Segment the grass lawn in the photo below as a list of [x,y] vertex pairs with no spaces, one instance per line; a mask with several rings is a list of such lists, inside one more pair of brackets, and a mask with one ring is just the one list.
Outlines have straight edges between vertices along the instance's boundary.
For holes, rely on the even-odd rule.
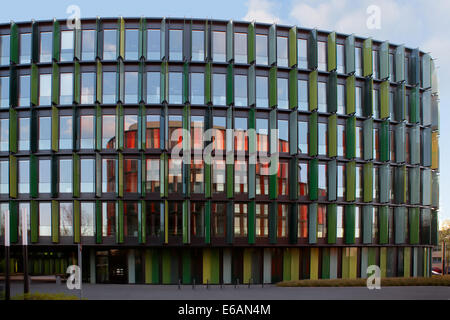
[[[306,280],[284,281],[275,284],[280,287],[365,287],[367,279],[322,279],[318,280]],[[422,277],[416,278],[405,278],[401,277],[395,278],[381,278],[381,286],[450,286],[450,275],[445,275],[443,276]]]

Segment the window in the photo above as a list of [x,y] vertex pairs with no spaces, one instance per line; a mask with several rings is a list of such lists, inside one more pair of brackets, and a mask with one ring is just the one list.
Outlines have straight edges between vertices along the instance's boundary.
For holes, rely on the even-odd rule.
[[73,74],[71,73],[61,73],[60,76],[60,103],[61,105],[65,105],[72,104],[73,100]]
[[234,77],[235,106],[246,106],[248,105],[247,96],[247,76],[245,75],[235,75]]
[[360,117],[363,116],[362,103],[362,88],[360,87],[355,87],[355,115]]
[[238,155],[248,150],[248,140],[247,133],[248,127],[247,118],[236,117],[235,116],[234,121],[235,148],[234,148],[238,153]]
[[127,237],[138,237],[138,203],[136,202],[132,202],[126,201],[128,202],[124,202],[124,210],[123,214],[124,226],[124,236]]
[[193,159],[191,162],[191,175],[190,173],[191,181],[191,192],[194,193],[203,193],[204,191],[204,173],[203,160],[199,160]]
[[160,103],[160,73],[158,72],[148,72],[147,75],[147,103],[157,104]]
[[373,243],[376,244],[378,243],[378,207],[373,207],[372,210],[372,233]]
[[326,164],[322,163],[319,163],[318,166],[318,193],[319,197],[326,197],[327,193],[327,168]]
[[169,59],[172,60],[176,60],[178,61],[183,60],[183,54],[182,50],[183,46],[183,31],[181,30],[169,30]]
[[169,170],[168,189],[169,193],[182,193],[182,160],[180,159],[169,159]]
[[59,205],[60,212],[59,213],[60,223],[59,221],[60,231],[60,236],[73,236],[73,206],[71,202],[60,202]]
[[321,112],[327,112],[327,86],[326,82],[318,82],[318,111]]
[[268,204],[256,204],[256,237],[268,238]]
[[364,157],[363,152],[364,151],[363,146],[363,128],[358,126],[357,126],[355,131],[355,143],[356,155],[355,153],[356,158],[362,158]]
[[170,72],[169,75],[169,103],[172,104],[181,104],[183,103],[182,98],[182,73],[180,72]]
[[190,206],[191,216],[191,233],[193,237],[204,237],[205,226],[204,215],[204,205],[203,203],[195,202],[191,202]]
[[171,149],[177,146],[181,149],[182,145],[182,116],[178,116],[173,115],[169,116],[169,128],[168,132],[169,136],[169,145]]
[[375,118],[380,119],[381,117],[380,113],[379,96],[379,90],[374,89],[373,92],[373,113]]
[[213,188],[213,193],[221,193],[225,192],[225,177],[226,169],[225,160],[214,160],[212,163],[212,168],[213,182],[212,180]]
[[326,155],[327,153],[327,123],[318,123],[318,154],[321,155]]
[[337,112],[339,114],[345,114],[345,85],[338,84],[337,89],[337,104],[338,102],[337,109],[338,107]]
[[277,39],[277,66],[282,67],[288,67],[288,41],[287,37],[278,36]]
[[356,72],[354,73],[358,76],[362,76],[362,49],[358,47],[356,47],[355,50],[355,66]]
[[344,234],[343,219],[343,206],[337,206],[337,238],[343,238]]
[[308,122],[304,121],[299,121],[298,124],[298,144],[299,152],[300,154],[304,154],[308,153]]
[[356,239],[360,237],[360,220],[361,210],[361,206],[356,206],[355,209],[355,237]]
[[160,234],[160,203],[155,201],[147,201],[145,206],[146,212],[146,228],[147,236],[150,237],[158,237]]
[[279,162],[278,167],[278,195],[283,196],[287,196],[289,193],[288,176],[289,178],[289,164],[286,162]]
[[234,206],[234,233],[235,237],[247,237],[247,204],[245,203],[235,203]]
[[59,162],[59,192],[62,193],[72,193],[72,173],[73,175],[72,160],[70,159],[60,159]]
[[298,238],[307,238],[308,236],[308,206],[306,205],[299,205],[298,208]]
[[406,84],[410,84],[409,73],[409,57],[405,57],[404,64],[404,68],[405,82]]
[[39,193],[50,193],[51,191],[51,160],[45,159],[40,159],[39,162],[39,184],[38,182]]
[[255,43],[256,47],[256,64],[261,65],[267,65],[268,63],[268,45],[267,36],[265,35],[260,34],[256,34],[256,39]]
[[2,161],[4,160],[0,161],[0,194],[9,194],[9,161]]
[[147,115],[146,126],[146,148],[149,149],[159,149],[160,147],[160,116],[158,115]]
[[171,201],[170,203],[169,201],[168,212],[169,218],[168,225],[169,235],[172,236],[178,236],[182,234],[181,227],[182,229],[182,203],[180,202],[175,202]]
[[373,78],[375,79],[379,79],[379,58],[378,51],[374,50],[372,52],[373,62],[373,66],[372,64],[373,70]]
[[125,115],[124,118],[124,145],[125,149],[136,149],[137,147],[137,143],[138,121],[138,116],[136,115]]
[[139,30],[137,29],[126,29],[125,32],[125,60],[138,60],[138,55],[139,35]]
[[395,96],[393,91],[389,92],[389,108],[390,120],[393,121],[395,120]]
[[203,116],[191,116],[191,133],[190,131],[191,139],[191,146],[189,146],[195,150],[203,150],[203,137],[204,125],[205,121]]
[[62,62],[67,61],[72,61],[74,56],[74,32],[72,31],[61,31],[61,48],[60,59]]
[[83,193],[93,193],[94,191],[95,177],[95,159],[81,159],[80,161],[80,165],[81,169],[80,176],[81,186],[80,191]]
[[204,61],[205,59],[205,51],[204,46],[205,48],[205,42],[204,31],[198,30],[192,30],[192,40],[191,38],[192,44],[192,61]]
[[147,193],[160,193],[160,178],[159,167],[160,160],[158,159],[146,159],[146,184],[145,184]]
[[134,193],[138,192],[138,159],[124,159],[123,165],[124,167],[123,172],[124,170],[123,176],[124,174],[124,192],[127,193]]
[[102,159],[102,192],[105,193],[111,193],[116,192],[116,160],[114,159]]
[[213,31],[212,34],[212,49],[213,61],[218,62],[225,62],[226,58],[226,33],[221,31]]
[[268,78],[264,76],[256,76],[256,107],[261,108],[267,108],[269,107],[268,94]]
[[20,34],[20,42],[19,47],[20,45],[19,53],[20,57],[19,58],[19,63],[22,64],[29,64],[31,61],[31,33],[22,33],[24,34]]
[[224,117],[219,117],[215,116],[214,118],[213,116],[213,127],[214,131],[213,142],[213,149],[217,151],[221,151],[225,150],[226,134],[226,118]]
[[299,194],[300,198],[305,198],[308,194],[308,167],[307,163],[301,162],[299,162],[298,167],[298,186]]
[[40,35],[40,62],[42,63],[46,63],[51,62],[52,58],[52,32],[41,32]]
[[93,149],[94,147],[94,116],[90,115],[80,116],[80,148],[83,149]]
[[345,169],[344,165],[340,164],[337,167],[337,196],[338,198],[342,198],[344,197],[345,187]]
[[224,74],[213,74],[213,84],[212,82],[213,88],[213,104],[216,105],[225,105],[226,103],[226,75]]
[[269,168],[269,164],[258,163],[257,162],[255,166],[256,176],[256,194],[259,195],[268,195],[269,189],[269,174],[268,176]]
[[39,235],[40,237],[47,236],[51,236],[51,203],[49,202],[39,202]]
[[138,72],[125,72],[125,103],[138,103]]
[[10,63],[10,36],[8,35],[2,35],[4,36],[0,36],[0,65],[9,65]]
[[321,71],[327,71],[327,43],[322,41],[318,41],[317,43],[318,57],[318,70]]
[[0,77],[0,108],[8,108],[9,106],[9,77]]
[[112,104],[116,103],[116,72],[103,72],[103,103],[106,104]]
[[0,122],[0,151],[9,151],[9,119],[1,119]]
[[72,116],[60,116],[59,123],[59,132],[60,136],[59,139],[59,149],[72,149],[73,145],[72,140]]
[[30,225],[31,227],[30,218],[30,203],[26,202],[20,202],[19,205],[19,214],[18,218],[19,222],[18,227],[18,234],[20,238],[22,236],[23,228],[22,222],[23,220],[23,212],[25,212],[27,224],[26,227],[26,232],[29,238],[30,232]]
[[325,205],[318,205],[317,220],[317,238],[325,238],[327,233],[327,206]]
[[297,39],[298,55],[298,68],[303,69],[307,69],[308,67],[308,60],[307,53],[308,55],[307,48],[307,40],[305,39]]
[[114,29],[105,29],[103,32],[103,38],[104,36],[103,43],[103,60],[115,60],[117,57],[116,45],[117,37],[117,31]]
[[277,237],[279,238],[286,237],[288,233],[288,205],[286,204],[282,204],[278,203],[277,222]]
[[[50,105],[51,103],[51,93],[52,75],[50,74],[41,74],[39,78],[39,105]],[[27,104],[29,104],[29,100],[28,100]],[[29,92],[29,90],[26,91]],[[29,98],[29,94],[28,97]]]
[[355,187],[356,195],[356,199],[359,200],[363,199],[363,181],[362,166],[360,165],[356,165],[355,181],[356,181]]
[[226,216],[227,218],[226,209],[226,205],[223,203],[216,203],[212,202],[211,206],[212,234],[212,237],[216,238],[219,237],[224,237],[226,233]]
[[190,80],[191,100],[191,104],[204,104],[204,74],[202,73],[191,73],[190,76]]
[[103,202],[102,205],[102,236],[107,237],[107,236],[112,237],[115,235],[115,231],[116,211],[116,203],[112,202]]
[[20,194],[26,194],[30,192],[30,173],[29,171],[30,167],[29,160],[19,160],[18,163],[18,173],[19,179],[18,186],[18,190]]
[[345,153],[346,140],[345,131],[345,126],[342,124],[338,124],[337,127],[337,154],[339,157],[343,157]]
[[[30,76],[28,75],[23,75],[19,77],[19,106],[29,106],[30,104]],[[51,81],[48,85],[48,87],[51,93]]]
[[266,119],[256,118],[256,124],[257,146],[257,151],[260,152],[265,152],[267,153],[269,149],[269,123],[268,119]]
[[81,104],[93,104],[94,102],[95,87],[95,73],[82,73],[81,76]]
[[236,160],[235,163],[234,174],[235,182],[235,186],[234,190],[236,194],[246,193],[248,192],[247,185],[248,187],[247,176],[247,162],[244,160]]
[[115,136],[115,115],[103,115],[102,118],[102,149],[115,149],[115,145],[116,141]]
[[308,111],[309,107],[308,102],[309,104],[308,95],[308,81],[306,80],[298,80],[298,109],[301,111]]
[[278,151],[282,153],[288,153],[289,151],[289,121],[287,120],[278,120]]
[[235,52],[234,53],[234,57],[235,63],[241,63],[246,64],[247,62],[247,34],[243,33],[238,33],[238,32],[234,34],[234,48]]
[[83,61],[94,60],[95,58],[96,33],[96,31],[94,30],[83,30],[82,33],[82,47],[81,58]]
[[81,236],[94,236],[95,234],[95,204],[92,202],[81,202]]
[[39,150],[50,150],[51,146],[51,117],[40,117],[39,120]]
[[277,78],[277,83],[278,103],[278,109],[288,109],[289,105],[288,90],[288,79],[286,78]]
[[147,59],[150,60],[160,60],[161,58],[161,53],[160,49],[161,41],[160,30],[158,29],[149,29],[147,32]]
[[379,191],[378,176],[379,168],[374,166],[373,169],[373,198],[374,202],[379,202]]
[[[395,146],[395,130],[391,129],[390,131],[389,129],[390,137],[390,158],[391,162],[395,162],[396,161]],[[392,126],[391,127],[392,129]]]
[[345,49],[344,45],[340,44],[337,44],[336,49],[338,50],[336,51],[337,57],[337,73],[339,73],[343,74],[345,71]]

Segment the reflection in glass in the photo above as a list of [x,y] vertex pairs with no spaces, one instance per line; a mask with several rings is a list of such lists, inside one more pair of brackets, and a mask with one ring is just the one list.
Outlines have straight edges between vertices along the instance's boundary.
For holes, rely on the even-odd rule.
[[256,107],[261,108],[267,108],[269,107],[268,94],[268,78],[264,76],[256,76]]
[[146,149],[159,149],[160,147],[160,116],[158,115],[147,115],[146,126]]
[[67,31],[61,31],[61,49],[60,58],[61,62],[67,61],[71,61],[73,60],[74,52],[74,32],[69,30]]
[[94,236],[95,234],[95,203],[91,202],[81,202],[81,236]]
[[30,216],[31,215],[30,210],[30,203],[28,202],[20,202],[19,205],[19,210],[18,219],[19,223],[18,228],[18,236],[21,237],[22,235],[23,228],[22,226],[23,212],[25,212],[27,219],[27,224],[26,229],[27,227],[28,240],[30,236],[31,225],[31,221]]
[[90,193],[94,192],[95,174],[95,159],[81,159],[80,162],[80,169],[81,167],[80,178],[81,187],[80,191],[84,193]]
[[169,30],[169,59],[171,60],[175,60],[179,61],[183,59],[183,54],[182,50],[183,46],[183,31],[181,30]]
[[60,104],[63,105],[72,104],[73,100],[73,74],[71,73],[61,73],[60,76]]
[[248,207],[246,203],[235,203],[234,206],[234,236],[237,237],[246,237],[247,235],[247,207]]
[[243,75],[236,75],[234,76],[235,102],[235,106],[246,106],[248,105],[247,96],[247,76]]
[[288,42],[287,37],[283,37],[279,36],[277,38],[277,66],[282,67],[288,67]]
[[115,125],[116,127],[115,120],[115,115],[103,115],[102,120],[102,149],[115,149],[116,144],[115,133],[116,130]]
[[3,35],[1,36],[0,37],[0,65],[9,65],[10,63],[10,36],[8,35]]
[[169,172],[168,189],[169,193],[182,193],[182,160],[180,159],[169,159]]
[[40,35],[40,62],[43,63],[51,62],[52,58],[52,32],[41,32]]
[[9,151],[9,119],[1,119],[0,122],[0,151]]
[[318,193],[319,197],[325,197],[327,194],[327,169],[326,164],[320,163],[318,166]]
[[160,36],[160,30],[158,29],[148,29],[147,34],[147,59],[150,60],[160,60],[161,57],[160,46],[161,41]]
[[337,113],[340,114],[345,114],[345,85],[338,84],[337,89]]
[[298,169],[298,173],[299,195],[300,197],[304,197],[308,195],[308,167],[307,163],[299,162]]
[[96,41],[95,39],[96,35],[96,31],[94,30],[83,30],[82,33],[82,46],[81,59],[84,61],[90,60],[94,60],[95,58],[95,45]]
[[169,103],[172,104],[182,104],[182,73],[180,72],[170,72],[169,75]]
[[299,121],[298,124],[298,143],[299,153],[304,154],[308,153],[308,122],[303,121]]
[[50,193],[51,189],[51,160],[50,160],[42,159],[44,160],[39,160],[39,182],[38,186],[39,190],[39,193]]
[[125,60],[138,60],[138,54],[139,34],[139,30],[137,29],[126,29],[125,32]]
[[288,109],[289,105],[288,92],[288,79],[286,78],[277,78],[277,84],[278,104],[278,109]]
[[362,76],[362,49],[358,47],[356,47],[355,50],[355,70],[356,68],[355,74],[358,76]]
[[117,57],[116,44],[117,38],[117,34],[115,29],[107,29],[103,30],[103,38],[104,36],[103,43],[103,60],[115,60]]
[[168,207],[169,219],[168,223],[169,233],[170,236],[177,236],[182,235],[182,204],[183,203],[179,202],[170,201]]
[[62,149],[72,149],[73,145],[72,144],[72,116],[60,116],[59,123],[59,131],[60,135],[59,140],[59,148]]
[[256,64],[261,65],[267,65],[268,63],[268,44],[267,37],[266,35],[256,34],[256,43],[255,41],[256,46],[255,50],[256,56]]
[[137,148],[137,141],[138,123],[138,119],[137,115],[125,115],[124,118],[124,147],[127,149],[132,149]]
[[204,35],[204,31],[198,30],[193,30],[192,33],[192,61],[204,61],[205,59],[204,41],[205,43]]
[[95,73],[82,73],[81,76],[81,104],[93,104],[94,102],[95,86]]
[[248,150],[248,138],[247,134],[248,126],[248,120],[247,118],[235,117],[234,120],[234,129],[235,141],[234,139],[235,145],[235,151],[240,151],[242,152]]
[[160,203],[156,201],[147,201],[145,206],[146,212],[146,229],[147,237],[158,237],[160,234],[160,215],[161,217],[160,210]]
[[287,120],[278,120],[278,150],[279,152],[288,153],[289,151],[289,121]]
[[307,238],[308,236],[308,206],[306,205],[299,205],[298,208],[298,238]]
[[345,127],[343,124],[339,124],[338,126],[337,124],[337,154],[339,157],[343,157],[344,156],[346,143],[345,138],[346,140],[345,131]]
[[326,155],[327,153],[327,124],[325,123],[318,123],[318,154],[321,155]]
[[116,160],[114,159],[102,159],[102,192],[105,193],[111,193],[116,191]]
[[59,192],[62,193],[72,193],[72,175],[73,171],[72,164],[72,159],[60,159],[59,162]]
[[194,193],[200,193],[200,194],[204,192],[204,185],[203,180],[204,182],[203,162],[202,160],[198,160],[192,159],[191,164],[191,171],[190,175],[191,179],[191,192]]
[[125,103],[138,103],[138,72],[125,72]]
[[[50,105],[51,103],[51,89],[52,75],[50,74],[41,74],[39,77],[39,105]],[[26,85],[23,89],[29,92],[29,91]],[[23,92],[21,87],[21,94]],[[22,85],[22,80],[21,83]]]
[[138,192],[138,159],[124,159],[123,164],[124,170],[123,168],[124,180],[124,192],[129,193],[134,193]]
[[194,237],[204,237],[205,227],[204,207],[204,203],[196,202],[191,202],[190,208],[191,214],[191,235]]
[[212,82],[213,88],[213,104],[216,105],[225,105],[226,103],[226,75],[224,74],[215,74],[217,73],[213,74],[213,84]]
[[[21,75],[19,79],[19,101],[18,105],[21,106],[29,106],[30,104],[30,76],[28,75]],[[51,84],[52,83],[48,84],[49,89]]]
[[297,40],[298,52],[298,68],[301,69],[307,69],[308,67],[307,48],[307,40],[305,39],[299,39]]
[[113,237],[115,236],[115,232],[116,210],[116,203],[114,202],[103,202],[102,205],[102,236],[105,237]]
[[327,43],[325,42],[319,41],[317,42],[318,58],[318,70],[323,71],[327,71]]
[[94,147],[94,116],[89,115],[85,115],[80,117],[80,148],[83,149],[93,149]]
[[235,170],[234,179],[235,179],[234,188],[235,193],[239,194],[248,192],[247,185],[248,187],[247,170],[247,163],[246,161],[236,160],[235,163],[234,172]]
[[203,134],[205,121],[203,116],[191,116],[191,147],[195,150],[202,150],[203,148]]
[[160,73],[158,72],[147,72],[147,103],[151,103],[155,104],[160,103]]
[[318,111],[321,112],[327,112],[327,84],[324,82],[318,82]]
[[226,171],[225,160],[214,160],[212,164],[212,175],[213,193],[221,193],[225,192],[225,173]]
[[19,62],[21,64],[27,64],[31,62],[31,33],[24,33],[20,34],[20,45],[19,43],[20,49],[19,48],[20,53]]
[[30,174],[29,169],[30,171],[30,165],[29,160],[19,160],[18,163],[18,190],[20,194],[30,193]]
[[60,222],[59,220],[60,233],[60,236],[64,237],[65,236],[73,236],[73,206],[72,202],[60,202],[59,205],[60,212],[59,213]]
[[268,236],[268,213],[269,209],[268,208],[268,204],[256,204],[256,236],[259,237],[267,238]]
[[106,104],[112,104],[116,102],[116,72],[103,72],[103,103]]
[[51,117],[40,117],[39,120],[39,150],[50,150],[51,142]]
[[9,106],[9,77],[0,77],[0,108],[8,108]]
[[308,99],[308,81],[306,80],[298,80],[298,109],[302,111],[307,111],[309,110]]
[[138,203],[136,202],[130,202],[126,201],[128,202],[124,202],[124,210],[123,214],[124,226],[123,228],[124,232],[124,237],[138,237]]
[[191,104],[204,104],[204,74],[202,73],[192,73],[190,74],[191,88],[190,86],[191,92]]
[[340,44],[337,44],[336,48],[337,62],[337,73],[343,74],[345,71],[345,49],[344,45]]
[[214,131],[213,144],[213,149],[217,152],[218,150],[222,151],[225,150],[226,134],[226,118],[224,117],[219,117],[215,116],[214,118],[213,116],[213,127]]
[[51,236],[51,203],[49,202],[39,202],[39,235],[40,237],[45,236]]
[[169,128],[168,132],[169,136],[169,148],[173,148],[178,145],[180,149],[182,146],[182,116],[175,116],[171,115],[170,117],[169,115]]
[[235,33],[234,36],[234,48],[235,52],[234,53],[234,57],[235,63],[242,63],[246,64],[247,62],[247,34],[243,33]]
[[211,203],[211,207],[212,233],[212,237],[216,238],[219,237],[224,237],[226,233],[226,216],[227,218],[226,209],[226,205],[223,203],[213,203],[215,202]]
[[216,62],[225,62],[226,58],[226,33],[221,31],[213,31],[212,34],[212,49],[213,61]]
[[327,218],[326,205],[318,205],[317,218],[317,238],[325,238],[327,233]]
[[147,159],[146,162],[146,190],[144,190],[148,193],[160,193],[160,179],[159,166],[160,160],[158,159]]
[[362,87],[355,87],[355,115],[357,116],[361,116],[363,115],[362,104]]
[[278,238],[285,237],[287,236],[288,220],[288,205],[284,204],[278,204],[277,217],[277,236]]
[[278,167],[278,173],[277,177],[278,181],[278,195],[283,196],[284,196],[288,195],[289,189],[288,185],[289,169],[289,164],[286,162],[279,162]]
[[0,194],[9,194],[9,161],[2,161],[4,160],[0,161]]

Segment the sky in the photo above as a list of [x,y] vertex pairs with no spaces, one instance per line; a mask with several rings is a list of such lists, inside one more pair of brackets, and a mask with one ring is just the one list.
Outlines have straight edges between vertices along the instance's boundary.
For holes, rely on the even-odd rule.
[[[245,1],[233,0],[222,1],[212,0],[166,0],[162,1],[122,0],[97,1],[88,0],[46,0],[32,1],[17,0],[15,1],[3,1],[0,12],[0,23],[6,23],[12,20],[18,22],[22,21],[70,17],[67,8],[73,4],[80,8],[81,18],[126,16],[131,17],[182,17],[242,20],[284,24],[359,35],[382,41],[387,40],[394,44],[403,44],[407,47],[418,48],[422,51],[430,53],[438,69],[440,96],[440,159],[447,159],[450,155],[450,126],[442,125],[450,115],[450,110],[446,108],[450,102],[450,78],[442,76],[450,73],[450,36],[448,35],[450,24],[448,17],[450,10],[450,0],[358,0],[249,0]],[[450,167],[444,162],[440,160],[440,204],[439,219],[441,223],[446,219],[450,219],[450,196],[448,199],[444,190],[450,190]],[[373,5],[379,13],[379,28],[368,28],[367,23],[373,16]]]

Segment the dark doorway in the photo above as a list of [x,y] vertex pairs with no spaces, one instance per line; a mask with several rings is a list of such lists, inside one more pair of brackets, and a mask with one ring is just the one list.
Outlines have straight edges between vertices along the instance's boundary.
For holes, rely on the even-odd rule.
[[128,283],[127,257],[125,250],[111,249],[109,252],[109,273],[110,283],[118,283],[122,284],[124,283]]

